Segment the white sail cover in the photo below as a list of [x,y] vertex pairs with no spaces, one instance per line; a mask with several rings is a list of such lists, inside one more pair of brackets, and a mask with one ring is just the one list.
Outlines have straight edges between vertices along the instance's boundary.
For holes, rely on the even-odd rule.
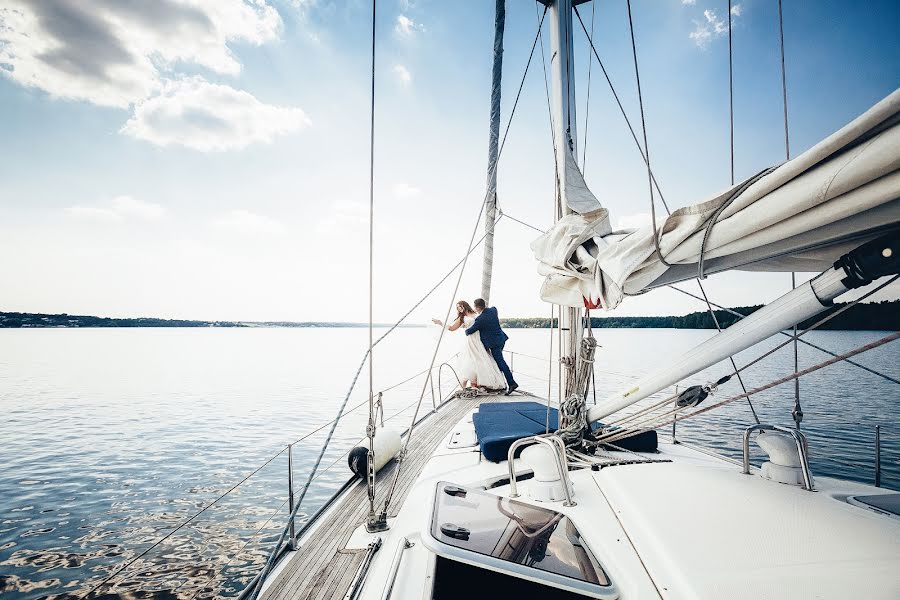
[[845,252],[886,231],[900,226],[900,90],[896,90],[871,109],[806,152],[768,172],[733,187],[707,201],[675,211],[656,229],[664,262],[656,251],[651,224],[636,230],[612,232],[607,209],[566,216],[531,245],[545,279],[540,294],[545,301],[580,308],[587,301],[612,310],[627,295],[638,294],[657,286],[696,277],[702,256],[704,274],[731,269],[773,271],[822,271]]

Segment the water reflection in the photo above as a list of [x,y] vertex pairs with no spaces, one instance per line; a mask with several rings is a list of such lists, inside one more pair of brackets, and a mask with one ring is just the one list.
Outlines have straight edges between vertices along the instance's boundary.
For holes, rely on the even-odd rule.
[[[292,441],[331,419],[357,366],[325,352],[310,352],[310,348],[358,348],[361,357],[366,341],[362,330],[0,330],[0,408],[5,416],[0,429],[0,593],[6,598],[77,598],[143,552]],[[248,481],[114,578],[97,597],[180,599],[236,596],[260,569],[286,518],[286,455],[281,455]],[[895,407],[896,387],[848,365],[835,365],[813,380],[803,380],[804,430],[810,438],[814,472],[872,482],[872,425],[883,424],[883,483],[890,488],[900,485],[900,424]],[[598,396],[618,390],[649,364],[659,364],[709,336],[712,332],[651,330],[599,330],[602,347],[597,356]],[[678,436],[738,457],[741,429],[753,420],[745,403],[737,403],[678,426]],[[425,330],[400,330],[380,346],[376,386],[384,389],[423,367],[419,349],[430,341]],[[322,464],[335,466],[321,475],[304,506],[307,515],[316,510],[347,478],[342,456],[364,434],[365,414],[360,410],[346,418]],[[762,420],[790,426],[793,386],[782,386],[753,399]],[[539,394],[547,393],[548,364],[517,356],[514,363],[520,385]],[[774,354],[744,378],[749,388],[791,372],[793,353]],[[811,340],[838,353],[880,337],[876,332],[820,332]],[[509,347],[525,354],[546,356],[547,331],[512,329]],[[295,481],[301,485],[325,434],[321,431],[294,448]],[[422,380],[414,380],[384,395],[388,418],[417,398]],[[900,378],[896,350],[889,346],[859,357],[858,361]],[[801,367],[816,363],[823,355],[801,346]],[[719,364],[690,383],[702,382],[725,373],[727,366]],[[736,361],[742,365],[762,352],[758,349],[744,352]],[[362,388],[350,400],[351,407],[366,398]],[[404,427],[411,410],[396,418]]]

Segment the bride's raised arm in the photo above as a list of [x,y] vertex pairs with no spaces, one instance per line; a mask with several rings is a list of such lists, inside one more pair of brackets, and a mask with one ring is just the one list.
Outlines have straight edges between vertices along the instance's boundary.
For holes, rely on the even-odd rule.
[[[456,331],[463,323],[463,319],[459,316],[448,328],[449,331]],[[432,319],[432,322],[436,325],[443,327],[444,323],[437,319]]]

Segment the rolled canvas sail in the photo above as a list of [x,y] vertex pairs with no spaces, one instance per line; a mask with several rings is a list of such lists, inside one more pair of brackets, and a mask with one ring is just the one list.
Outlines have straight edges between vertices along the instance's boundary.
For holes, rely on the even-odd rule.
[[531,245],[545,279],[541,292],[543,300],[568,306],[583,306],[586,299],[611,310],[627,295],[639,294],[651,288],[697,276],[702,247],[704,274],[730,269],[776,271],[820,271],[831,265],[841,254],[888,229],[900,227],[900,90],[896,90],[861,116],[804,153],[758,177],[743,182],[705,202],[676,210],[657,228],[663,261],[656,251],[651,225],[625,232],[612,232],[607,209],[566,216]]

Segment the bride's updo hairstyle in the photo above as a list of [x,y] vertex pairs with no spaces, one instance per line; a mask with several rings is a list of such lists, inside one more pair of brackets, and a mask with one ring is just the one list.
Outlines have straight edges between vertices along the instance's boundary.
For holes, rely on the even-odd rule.
[[466,315],[470,314],[475,312],[470,305],[465,300],[461,300],[457,302],[457,307],[461,306],[463,310],[460,312],[458,312],[458,319],[462,321]]

